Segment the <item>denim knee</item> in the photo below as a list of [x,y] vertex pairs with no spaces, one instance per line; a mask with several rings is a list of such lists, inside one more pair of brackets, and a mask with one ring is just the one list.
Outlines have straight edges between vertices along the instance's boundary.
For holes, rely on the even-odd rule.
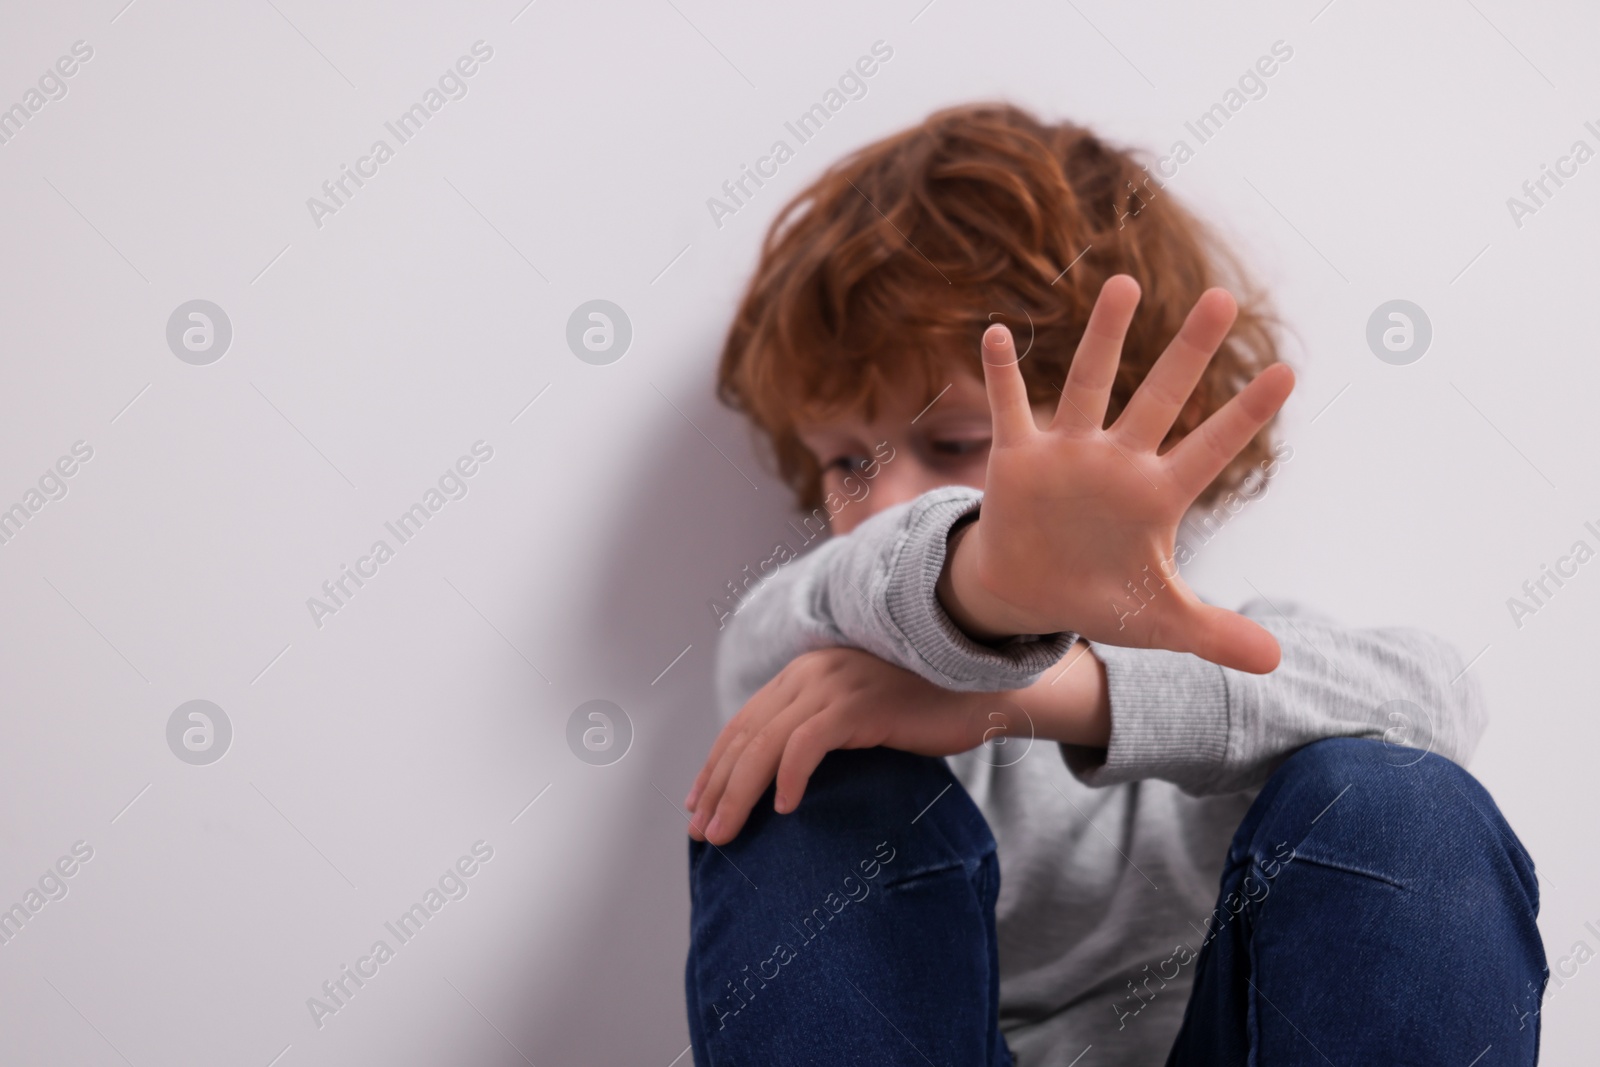
[[1530,914],[1537,914],[1538,891],[1533,862],[1485,788],[1463,767],[1437,754],[1363,738],[1331,738],[1307,745],[1290,756],[1272,775],[1235,838],[1232,857],[1239,862],[1292,847],[1295,857],[1358,870],[1401,886],[1421,888],[1426,884],[1455,898],[1484,890],[1486,880],[1498,888],[1512,887]]
[[1485,789],[1465,769],[1440,756],[1371,739],[1337,738],[1312,743],[1287,758],[1265,783],[1235,835],[1222,878],[1222,893],[1183,1033],[1169,1063],[1218,1062],[1245,1057],[1276,1063],[1287,1049],[1314,1047],[1329,1062],[1469,1062],[1489,1045],[1505,1063],[1534,1063],[1538,1049],[1538,1005],[1548,970],[1537,922],[1538,890],[1532,862]]
[[[885,1028],[873,1004],[894,1005],[927,1046],[959,1050],[963,1063],[1005,1063],[996,1019],[997,979],[992,915],[1000,877],[993,838],[981,814],[942,760],[879,748],[832,752],[823,760],[794,812],[777,815],[769,788],[734,841],[720,847],[690,840],[691,931],[685,983],[695,1063],[902,1062],[905,1038]],[[927,987],[929,974],[940,976],[936,990]]]
[[792,874],[821,865],[860,865],[862,859],[894,853],[888,884],[958,865],[973,870],[996,846],[986,821],[942,759],[885,748],[834,751],[824,758],[809,782],[801,802],[793,812],[782,816],[773,810],[774,789],[769,785],[735,840],[719,848],[690,839],[692,890],[699,891],[705,880],[763,883],[757,875],[792,880]]

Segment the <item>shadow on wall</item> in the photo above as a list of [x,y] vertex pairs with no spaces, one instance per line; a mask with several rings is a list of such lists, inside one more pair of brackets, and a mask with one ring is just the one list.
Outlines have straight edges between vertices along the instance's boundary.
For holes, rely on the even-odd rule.
[[698,395],[673,399],[718,448],[664,403],[652,436],[660,444],[642,456],[635,484],[617,488],[621,501],[610,538],[598,557],[612,561],[584,614],[572,620],[583,645],[604,650],[603,673],[594,678],[597,693],[619,703],[633,720],[633,746],[619,764],[583,770],[613,777],[606,785],[619,790],[609,825],[596,825],[584,866],[592,874],[584,912],[566,917],[565,958],[517,960],[514,988],[541,991],[529,1004],[524,1049],[539,1063],[667,1065],[688,1045],[682,972],[688,940],[687,837],[680,803],[718,730],[711,679],[719,625],[707,601],[726,595],[726,585],[748,563],[767,557],[792,513],[791,495],[756,459],[744,419],[720,406],[710,394],[709,382]]

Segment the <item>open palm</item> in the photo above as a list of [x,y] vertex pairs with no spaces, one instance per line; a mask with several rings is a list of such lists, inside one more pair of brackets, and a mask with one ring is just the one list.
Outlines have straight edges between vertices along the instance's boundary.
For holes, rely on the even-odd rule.
[[1190,652],[1222,665],[1262,674],[1276,667],[1280,652],[1272,634],[1236,613],[1202,603],[1177,575],[1173,561],[1178,524],[1194,501],[1281,407],[1294,386],[1293,372],[1281,363],[1268,368],[1165,454],[1159,448],[1235,319],[1237,306],[1225,289],[1206,290],[1113,425],[1103,427],[1122,344],[1141,294],[1134,278],[1117,274],[1104,284],[1072,362],[1054,418],[1044,429],[1035,422],[1010,332],[997,324],[984,333],[984,376],[994,429],[979,520],[963,533],[949,564],[957,619],[997,633],[1044,633],[1068,630],[1107,644]]

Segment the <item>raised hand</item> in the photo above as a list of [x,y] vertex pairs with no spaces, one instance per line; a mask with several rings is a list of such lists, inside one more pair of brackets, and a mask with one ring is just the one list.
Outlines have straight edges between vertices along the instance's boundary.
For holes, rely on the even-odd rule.
[[939,597],[956,622],[977,638],[1068,630],[1108,644],[1189,652],[1222,665],[1260,674],[1275,669],[1281,653],[1268,631],[1234,612],[1202,603],[1177,575],[1173,560],[1178,525],[1194,500],[1277,412],[1293,389],[1294,373],[1282,363],[1270,366],[1178,444],[1158,455],[1159,448],[1235,319],[1237,306],[1225,289],[1207,289],[1113,425],[1103,427],[1121,348],[1141,293],[1134,278],[1118,274],[1105,282],[1073,359],[1055,416],[1043,430],[1035,422],[1009,330],[991,325],[983,337],[984,377],[994,428],[979,519],[953,536]]

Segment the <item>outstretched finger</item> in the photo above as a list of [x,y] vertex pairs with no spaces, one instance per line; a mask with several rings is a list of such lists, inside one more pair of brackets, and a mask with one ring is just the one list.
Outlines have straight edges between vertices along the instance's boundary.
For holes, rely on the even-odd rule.
[[1103,425],[1125,338],[1140,298],[1140,286],[1129,274],[1111,276],[1103,285],[1072,359],[1052,426],[1100,430]]
[[1226,290],[1214,288],[1204,292],[1189,313],[1178,333],[1152,367],[1111,430],[1135,449],[1153,451],[1163,441],[1235,320],[1238,305]]
[[991,412],[993,446],[997,448],[1018,443],[1037,430],[1011,332],[1004,325],[996,323],[985,331],[981,344],[986,392]]
[[1275,364],[1268,367],[1237,394],[1174,447],[1165,458],[1176,481],[1191,500],[1202,492],[1250,442],[1281,408],[1294,388],[1295,376],[1287,364]]

